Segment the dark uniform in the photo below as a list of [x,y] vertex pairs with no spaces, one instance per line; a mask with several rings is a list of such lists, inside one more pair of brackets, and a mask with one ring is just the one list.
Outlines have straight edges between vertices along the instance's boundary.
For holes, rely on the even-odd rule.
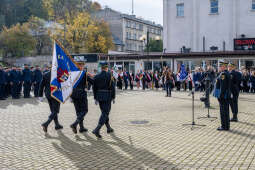
[[88,111],[88,104],[86,88],[88,86],[88,82],[90,82],[90,84],[93,84],[93,79],[89,77],[86,71],[83,71],[83,75],[84,74],[82,78],[78,84],[73,90],[71,97],[74,105],[75,107],[77,118],[75,122],[71,125],[71,127],[74,133],[77,133],[77,127],[78,123],[80,127],[79,131],[80,133],[85,132],[87,132],[87,130],[84,126],[83,122],[84,118]]
[[37,97],[39,96],[39,89],[40,83],[42,80],[42,73],[40,69],[38,68],[37,67],[33,74],[33,78],[34,90],[34,96]]
[[30,94],[32,82],[32,77],[33,79],[32,75],[32,71],[28,68],[25,68],[22,72],[23,89],[24,97],[25,98],[30,98]]
[[2,68],[0,68],[0,100],[5,100],[5,86],[7,83],[6,78],[6,74]]
[[10,70],[7,68],[5,68],[5,77],[6,81],[5,90],[5,98],[7,98],[11,95],[11,91],[10,78]]
[[43,75],[43,78],[40,84],[39,91],[39,97],[43,97],[43,90],[45,93],[45,95],[48,101],[48,102],[50,109],[51,112],[49,118],[48,116],[48,120],[44,123],[42,125],[44,132],[47,132],[47,128],[49,124],[50,124],[53,119],[55,123],[55,128],[56,130],[64,128],[63,127],[63,126],[59,124],[58,119],[58,115],[60,108],[60,103],[58,101],[51,97],[50,80],[51,82],[51,72],[49,71]]
[[12,69],[10,72],[10,76],[9,79],[10,77],[11,90],[11,94],[13,99],[18,99],[19,97],[19,91],[20,79],[20,75],[16,69]]
[[233,121],[237,122],[238,120],[237,116],[238,112],[238,105],[239,89],[239,85],[241,80],[239,75],[237,71],[233,70],[230,73],[230,91],[231,93],[230,104],[233,115],[233,118],[230,120]]
[[[96,102],[96,104],[98,100],[101,111],[101,116],[99,120],[98,124],[96,128],[93,132],[98,138],[101,138],[100,131],[101,127],[104,125],[106,125],[107,129],[107,133],[109,133],[113,132],[113,130],[110,126],[109,121],[109,115],[111,108],[111,101],[115,99],[115,84],[112,77],[111,73],[106,71],[102,70],[102,72],[94,77],[94,84],[93,88],[94,98]],[[101,64],[102,68],[108,67],[107,64],[108,63],[103,63]]]
[[[220,107],[221,125],[222,126],[217,129],[220,130],[229,130],[230,128],[230,123],[229,108],[230,90],[230,76],[228,71],[227,70],[223,70],[225,71],[222,71],[217,79],[216,84],[216,88],[219,89],[219,94],[217,98],[218,98],[219,103]],[[221,62],[220,64],[227,66],[227,63]]]

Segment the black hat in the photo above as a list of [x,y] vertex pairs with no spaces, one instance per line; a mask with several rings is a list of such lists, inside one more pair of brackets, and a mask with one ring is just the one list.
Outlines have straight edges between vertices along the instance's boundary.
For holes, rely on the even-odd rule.
[[229,63],[228,66],[233,67],[237,66],[233,63]]
[[28,64],[24,64],[24,66],[28,66]]
[[101,67],[104,68],[108,68],[108,63],[104,61],[103,61],[101,62],[100,63]]

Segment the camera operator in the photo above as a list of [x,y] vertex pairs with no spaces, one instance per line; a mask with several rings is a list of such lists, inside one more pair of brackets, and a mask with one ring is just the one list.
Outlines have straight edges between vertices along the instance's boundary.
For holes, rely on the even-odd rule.
[[212,67],[210,66],[208,66],[206,72],[205,71],[203,79],[202,81],[205,85],[205,92],[204,96],[206,97],[202,97],[199,99],[203,102],[204,102],[206,108],[209,108],[210,106],[209,96],[213,89],[214,84],[215,80],[215,73]]

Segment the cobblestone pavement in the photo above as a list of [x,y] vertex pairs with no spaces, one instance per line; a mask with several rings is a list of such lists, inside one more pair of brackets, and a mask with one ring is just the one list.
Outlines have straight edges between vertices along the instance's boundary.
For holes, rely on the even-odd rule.
[[[123,169],[255,169],[255,110],[254,106],[255,100],[255,96],[245,94],[240,96],[240,106],[239,123],[231,123],[231,132],[219,132],[215,129],[219,126],[219,119],[213,121],[206,119],[196,119],[200,116],[206,116],[207,111],[199,100],[202,94],[195,94],[195,105],[196,123],[207,125],[191,130],[191,126],[182,126],[182,124],[191,123],[191,96],[183,92],[173,92],[173,98],[166,98],[162,91],[125,91],[118,94],[116,104],[112,106],[112,111],[110,117],[112,126],[115,130],[114,135],[107,135],[105,126],[101,131],[103,139],[97,140],[91,132],[95,127],[98,121],[100,114],[99,107],[94,105],[92,96],[89,97],[89,111],[85,119],[85,126],[89,129],[89,133],[74,135],[69,127],[75,118],[74,106],[70,103],[61,106],[60,121],[65,128],[61,131],[56,132],[52,124],[48,129],[48,135],[44,134],[40,126],[42,122],[46,120],[49,112],[48,106],[46,102],[40,103],[34,99],[29,99],[0,101],[0,169],[112,169],[116,170]],[[217,101],[213,98],[212,103],[211,115],[219,117],[219,109]]]

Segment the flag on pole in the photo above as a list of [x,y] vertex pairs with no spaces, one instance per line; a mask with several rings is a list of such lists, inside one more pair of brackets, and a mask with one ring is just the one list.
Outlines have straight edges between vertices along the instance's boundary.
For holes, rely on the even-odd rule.
[[84,74],[75,64],[72,59],[65,51],[57,42],[54,42],[53,53],[52,65],[51,74],[51,96],[61,103],[65,103],[65,101],[69,98],[72,93],[73,88],[77,86],[78,83],[83,76]]

